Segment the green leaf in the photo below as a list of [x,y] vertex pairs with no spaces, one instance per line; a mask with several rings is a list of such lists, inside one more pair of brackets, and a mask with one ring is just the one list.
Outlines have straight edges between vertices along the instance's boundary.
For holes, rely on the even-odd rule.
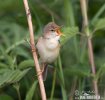
[[0,68],[5,68],[9,65],[3,64],[5,63],[0,62]]
[[17,48],[15,47],[24,43],[24,40],[20,40],[22,41],[19,41],[15,43],[9,47],[7,48],[6,53],[7,53],[14,49],[15,48]]
[[20,71],[20,72],[16,77],[15,76],[11,82],[14,83],[21,80],[27,73],[31,68],[28,68],[22,71]]
[[[0,21],[0,34],[1,38],[0,38],[2,42],[1,41],[2,44],[1,45],[3,46],[0,46],[0,50],[3,51],[5,51],[6,53],[10,53],[9,52],[14,50],[14,48],[15,50],[17,46],[18,48],[21,44],[25,43],[24,39],[27,34],[28,31],[17,24],[13,22],[11,23],[7,21],[2,21],[4,20]],[[2,50],[1,48],[2,47]]]
[[25,60],[21,62],[18,67],[21,69],[24,69],[28,67],[34,66],[34,61],[32,60]]
[[79,31],[78,27],[66,27],[62,28],[63,37],[62,35],[60,41],[61,42],[61,46],[62,45],[66,42],[72,37],[76,35]]
[[104,18],[97,20],[94,25],[95,30],[105,29],[105,18]]
[[13,73],[11,70],[7,69],[4,69],[0,70],[0,87],[1,87],[8,83],[7,81],[12,77]]
[[35,91],[38,81],[35,81],[32,85],[28,92],[26,96],[26,99],[24,100],[32,100],[32,98],[35,93],[34,91]]
[[21,71],[17,69],[16,70],[4,69],[6,68],[0,70],[0,87],[1,87],[8,84],[17,82],[24,77],[26,73],[31,69],[29,68],[22,71]]
[[[26,48],[21,48],[21,46],[18,46],[18,48],[16,48],[14,52],[18,55],[29,59],[31,58],[30,54],[27,52]],[[31,49],[30,48],[30,50],[31,50]]]

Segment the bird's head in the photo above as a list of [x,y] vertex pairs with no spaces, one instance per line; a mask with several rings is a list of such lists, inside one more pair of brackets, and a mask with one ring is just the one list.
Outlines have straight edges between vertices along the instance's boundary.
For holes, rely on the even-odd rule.
[[55,38],[59,40],[59,39],[62,34],[60,30],[61,27],[57,25],[57,24],[53,22],[49,22],[44,28],[44,37],[46,38],[50,38],[48,39],[53,38]]

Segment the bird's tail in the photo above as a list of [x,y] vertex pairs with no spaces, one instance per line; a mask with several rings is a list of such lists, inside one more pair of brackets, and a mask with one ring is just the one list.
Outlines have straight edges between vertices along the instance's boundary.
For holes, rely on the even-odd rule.
[[43,81],[45,81],[47,77],[48,68],[48,64],[43,64],[42,69],[43,67],[42,78],[43,76]]

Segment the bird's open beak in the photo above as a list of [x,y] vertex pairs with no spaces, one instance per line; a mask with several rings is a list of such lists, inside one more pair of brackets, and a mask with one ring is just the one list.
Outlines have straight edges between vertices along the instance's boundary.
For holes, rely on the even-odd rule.
[[59,30],[61,29],[57,29],[56,32],[57,32],[59,36],[66,36]]
[[62,33],[59,29],[57,30],[56,31],[60,37],[62,34]]

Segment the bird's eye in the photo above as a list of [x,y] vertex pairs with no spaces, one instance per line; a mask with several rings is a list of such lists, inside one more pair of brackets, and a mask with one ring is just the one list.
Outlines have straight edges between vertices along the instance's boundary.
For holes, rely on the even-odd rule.
[[50,30],[53,32],[54,32],[54,30]]

